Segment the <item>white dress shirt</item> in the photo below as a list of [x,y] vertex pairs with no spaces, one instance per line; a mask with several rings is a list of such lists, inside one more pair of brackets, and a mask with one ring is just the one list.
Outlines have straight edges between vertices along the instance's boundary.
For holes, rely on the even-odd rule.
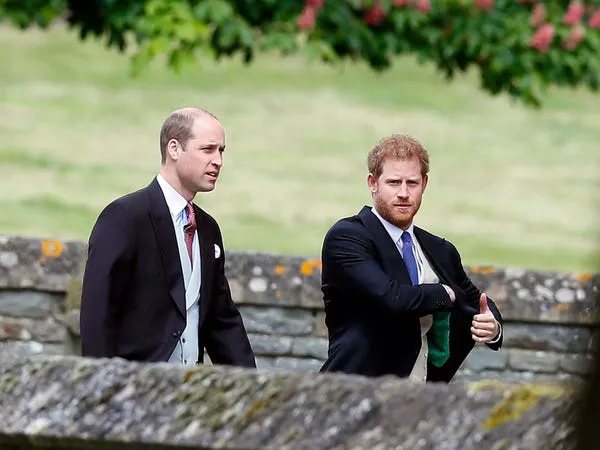
[[193,265],[190,260],[185,241],[184,228],[188,222],[186,211],[187,201],[158,173],[157,180],[163,192],[174,226],[184,281],[186,305],[186,326],[178,341],[176,346],[169,359],[171,363],[190,365],[195,365],[199,357],[198,335],[199,331],[199,311],[201,276],[201,262],[198,235],[197,229],[192,242],[192,255]]

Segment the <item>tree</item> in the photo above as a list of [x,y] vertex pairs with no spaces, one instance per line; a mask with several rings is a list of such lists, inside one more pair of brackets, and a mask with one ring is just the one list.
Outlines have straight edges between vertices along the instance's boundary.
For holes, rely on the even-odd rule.
[[506,94],[528,106],[540,107],[545,89],[550,86],[584,87],[597,92],[600,82],[600,0],[585,4],[577,0],[474,0],[95,0],[0,0],[0,17],[21,28],[33,26],[46,27],[56,18],[65,18],[84,40],[90,35],[106,38],[106,44],[121,51],[133,45],[132,68],[138,74],[157,56],[166,54],[169,67],[178,70],[184,62],[196,60],[199,51],[208,52],[214,59],[243,54],[244,61],[250,63],[257,52],[277,50],[285,56],[305,50],[311,56],[332,64],[345,60],[363,60],[377,72],[389,68],[396,54],[416,54],[421,61],[431,61],[450,81],[457,72],[463,72],[473,67],[478,69],[483,90],[493,95]]

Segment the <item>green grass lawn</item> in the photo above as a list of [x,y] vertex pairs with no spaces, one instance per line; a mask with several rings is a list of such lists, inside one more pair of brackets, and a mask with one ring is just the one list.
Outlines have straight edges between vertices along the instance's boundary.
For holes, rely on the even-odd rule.
[[228,146],[223,173],[214,192],[198,196],[196,201],[220,222],[227,248],[318,256],[324,234],[337,218],[353,214],[370,201],[366,184],[366,154],[379,138],[398,131],[419,137],[431,153],[431,179],[416,223],[455,242],[465,263],[565,270],[598,270],[598,203],[600,199],[600,96],[583,92],[553,91],[543,111],[530,111],[503,98],[491,98],[479,90],[475,73],[449,84],[430,67],[421,67],[411,59],[401,59],[392,70],[379,76],[363,66],[328,68],[299,58],[284,60],[264,56],[248,68],[235,61],[217,64],[206,60],[176,76],[157,62],[139,79],[130,79],[127,56],[108,51],[99,42],[80,43],[75,35],[58,28],[46,34],[36,31],[21,32],[4,27],[0,29],[0,167],[0,234],[86,239],[100,210],[112,199],[149,183],[160,165],[158,138],[161,123],[171,110],[188,104],[215,111],[226,127]]

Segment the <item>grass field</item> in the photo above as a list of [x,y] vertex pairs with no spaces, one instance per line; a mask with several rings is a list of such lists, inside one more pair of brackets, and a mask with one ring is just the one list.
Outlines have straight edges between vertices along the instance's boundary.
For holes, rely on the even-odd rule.
[[333,69],[299,59],[282,60],[264,56],[247,69],[237,62],[203,63],[176,76],[157,62],[140,80],[128,78],[128,57],[104,49],[99,42],[80,43],[75,35],[58,28],[46,34],[34,31],[21,32],[4,27],[0,29],[0,166],[0,234],[86,239],[99,212],[111,199],[148,184],[159,167],[158,135],[161,123],[170,110],[189,104],[214,110],[226,127],[228,141],[224,169],[215,191],[196,198],[220,222],[227,248],[318,256],[324,234],[336,219],[353,214],[370,201],[366,185],[365,154],[379,138],[397,131],[417,136],[430,150],[432,162],[430,183],[416,223],[452,240],[461,251],[465,263],[565,270],[597,270],[600,181],[600,96],[583,92],[553,91],[544,110],[536,112],[512,104],[506,98],[490,98],[479,90],[474,74],[449,84],[430,67],[421,67],[411,59],[401,59],[392,71],[379,76],[360,66]]

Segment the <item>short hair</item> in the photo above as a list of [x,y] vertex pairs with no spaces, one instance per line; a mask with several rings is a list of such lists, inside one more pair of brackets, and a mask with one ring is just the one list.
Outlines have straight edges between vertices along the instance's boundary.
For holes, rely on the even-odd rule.
[[187,143],[191,136],[194,122],[197,118],[204,116],[208,116],[218,121],[217,117],[209,111],[197,108],[188,107],[176,110],[167,117],[162,126],[160,133],[160,142],[161,162],[163,165],[166,161],[167,145],[170,140],[176,139],[185,150]]
[[368,172],[377,178],[381,175],[383,168],[383,164],[386,158],[390,158],[403,160],[410,159],[415,157],[419,160],[421,169],[421,174],[424,178],[429,172],[429,154],[422,144],[416,139],[407,135],[394,134],[388,137],[381,139],[368,154],[367,160]]

